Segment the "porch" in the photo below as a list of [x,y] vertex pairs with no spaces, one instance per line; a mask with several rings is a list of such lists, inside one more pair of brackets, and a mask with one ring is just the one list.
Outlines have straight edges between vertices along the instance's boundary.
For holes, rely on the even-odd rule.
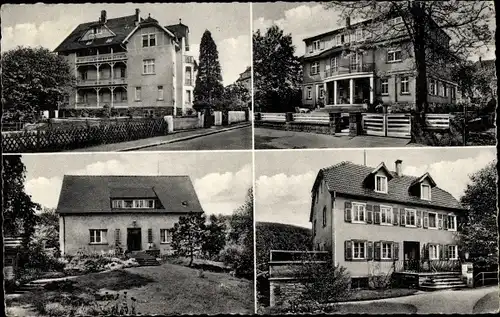
[[353,106],[361,106],[374,103],[374,95],[375,91],[374,84],[374,76],[373,72],[368,74],[362,74],[352,75],[348,77],[343,77],[343,76],[325,80],[323,85],[324,95],[324,100],[325,108],[329,107],[346,106],[346,105]]
[[119,87],[112,86],[108,86],[110,87],[76,88],[75,101],[76,108],[101,108],[105,105],[107,105],[111,108],[123,108],[128,107],[127,95],[127,91],[126,87],[118,86]]

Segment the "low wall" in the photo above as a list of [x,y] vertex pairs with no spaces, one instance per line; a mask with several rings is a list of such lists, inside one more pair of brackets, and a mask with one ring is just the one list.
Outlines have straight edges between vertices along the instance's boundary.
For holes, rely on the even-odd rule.
[[330,135],[335,135],[337,123],[340,117],[338,114],[306,114],[284,113],[255,113],[254,125],[257,127],[261,127],[282,130],[288,131],[307,132]]
[[270,297],[269,301],[270,307],[279,306],[287,306],[293,301],[299,298],[304,290],[304,285],[300,281],[294,280],[272,280],[269,282],[270,286]]
[[245,118],[245,111],[228,111],[228,124],[237,123],[246,121]]
[[174,117],[173,120],[173,126],[174,124],[173,131],[184,130],[200,128],[199,123],[199,118],[197,117],[190,116],[188,117]]

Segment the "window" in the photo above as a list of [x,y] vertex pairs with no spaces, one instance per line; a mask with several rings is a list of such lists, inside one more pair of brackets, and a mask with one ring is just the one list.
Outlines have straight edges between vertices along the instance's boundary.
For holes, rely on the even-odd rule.
[[321,86],[319,88],[319,99],[323,99],[324,97],[324,88],[325,87]]
[[427,200],[431,200],[431,189],[430,185],[426,184],[421,184],[421,199]]
[[336,42],[336,45],[339,46],[342,44],[343,44],[343,42],[341,38],[341,35],[337,35],[335,38]]
[[405,76],[403,77],[401,77],[401,94],[409,94],[409,77]]
[[437,229],[438,221],[437,217],[438,218],[436,213],[429,213],[428,216],[429,220],[428,225],[428,227],[433,229]]
[[406,215],[406,226],[413,227],[417,226],[416,225],[416,211],[412,209],[405,209]]
[[142,47],[151,47],[156,46],[156,34],[143,34],[142,37]]
[[458,246],[456,245],[448,245],[447,247],[448,255],[447,253],[447,258],[451,260],[457,260],[458,258]]
[[444,84],[440,82],[438,82],[439,92],[439,96],[444,96]]
[[430,82],[429,91],[431,92],[428,94],[432,95],[435,95],[436,93],[436,81],[433,79],[431,79]]
[[158,100],[163,100],[164,98],[164,93],[163,86],[158,86]]
[[451,97],[452,99],[456,99],[456,87],[450,87],[450,91]]
[[402,57],[401,50],[398,50],[394,49],[392,50],[388,50],[387,55],[387,61],[390,62],[397,62],[402,60]]
[[392,219],[393,211],[392,207],[388,206],[380,206],[380,212],[381,220],[381,224],[388,225],[392,225]]
[[356,41],[362,41],[363,39],[363,30],[361,29],[357,29],[356,32]]
[[381,259],[392,259],[392,248],[393,244],[389,242],[382,242],[381,245]]
[[389,94],[388,89],[389,91],[389,79],[387,78],[382,78],[381,81],[381,94],[383,95],[387,95]]
[[330,61],[332,71],[337,71],[338,65],[338,57],[336,56],[337,57],[332,57]]
[[311,65],[311,75],[314,75],[319,73],[319,62],[313,62]]
[[123,200],[117,199],[119,200],[113,200],[112,203],[112,208],[121,209],[130,209],[134,208],[139,209],[154,209],[155,207],[155,200],[153,199],[127,199]]
[[106,238],[107,230],[105,229],[90,229],[90,243],[93,244],[106,244],[107,242]]
[[364,223],[366,218],[365,215],[365,204],[359,203],[353,203],[352,206],[352,222]]
[[443,83],[444,91],[444,97],[448,97],[448,88],[446,83]]
[[191,99],[191,92],[190,90],[186,90],[185,92],[186,98],[186,103],[191,104],[192,100]]
[[346,35],[342,34],[340,36],[340,43],[343,44],[345,43],[345,36]]
[[355,259],[365,259],[366,257],[366,242],[362,241],[363,242],[354,241],[353,244],[353,254],[352,258]]
[[430,244],[428,247],[429,257],[430,260],[435,260],[439,259],[439,245]]
[[306,87],[306,98],[310,100],[312,99],[312,87]]
[[457,226],[456,223],[456,216],[452,215],[448,215],[448,225],[447,229],[450,231],[456,231]]
[[387,177],[378,175],[376,177],[376,182],[375,191],[381,193],[387,193]]
[[171,243],[172,241],[172,233],[171,229],[160,229],[160,242],[163,243]]
[[140,101],[141,99],[141,87],[135,87],[135,99],[136,101]]
[[102,34],[102,27],[100,26],[95,26],[93,29],[93,33],[94,35],[98,34]]
[[313,41],[313,51],[319,50],[320,48],[320,40],[315,40],[317,41]]
[[352,53],[350,56],[350,66],[351,70],[357,71],[358,69],[358,65],[360,64],[361,60],[360,55],[356,53]]
[[153,59],[145,59],[147,60],[143,60],[143,74],[154,74],[155,72],[155,60]]
[[326,217],[327,217],[326,205],[323,209],[322,219],[323,223],[323,227],[326,227],[327,221]]
[[402,17],[396,17],[390,20],[390,25],[394,25],[392,26],[397,25],[403,23],[403,21]]

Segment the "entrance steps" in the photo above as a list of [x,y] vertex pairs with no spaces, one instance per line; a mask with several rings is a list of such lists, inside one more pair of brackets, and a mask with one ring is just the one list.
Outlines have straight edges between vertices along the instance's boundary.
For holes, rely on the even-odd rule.
[[430,291],[446,289],[456,289],[465,288],[468,286],[462,281],[460,273],[443,273],[441,274],[436,274],[428,277],[421,283],[420,288],[421,290]]
[[160,264],[156,258],[156,257],[146,253],[145,251],[135,251],[137,252],[132,252],[131,257],[136,259],[140,266],[159,266]]

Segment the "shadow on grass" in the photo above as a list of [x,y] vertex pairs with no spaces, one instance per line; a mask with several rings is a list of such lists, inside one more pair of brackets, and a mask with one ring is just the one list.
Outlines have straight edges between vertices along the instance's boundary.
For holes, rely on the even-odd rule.
[[473,314],[494,313],[499,311],[500,307],[500,302],[499,293],[496,291],[483,296],[480,300],[479,299],[476,303],[473,308]]
[[111,290],[117,291],[122,290],[141,287],[150,283],[155,282],[153,279],[136,274],[132,273],[122,270],[114,270],[109,272],[103,273],[95,273],[89,274],[85,276],[79,277],[73,280],[78,287],[95,289],[96,290],[104,288]]
[[378,302],[377,303],[361,304],[347,304],[339,305],[338,310],[334,313],[347,314],[409,314],[413,314],[417,312],[417,308],[413,305],[409,304],[398,303]]

